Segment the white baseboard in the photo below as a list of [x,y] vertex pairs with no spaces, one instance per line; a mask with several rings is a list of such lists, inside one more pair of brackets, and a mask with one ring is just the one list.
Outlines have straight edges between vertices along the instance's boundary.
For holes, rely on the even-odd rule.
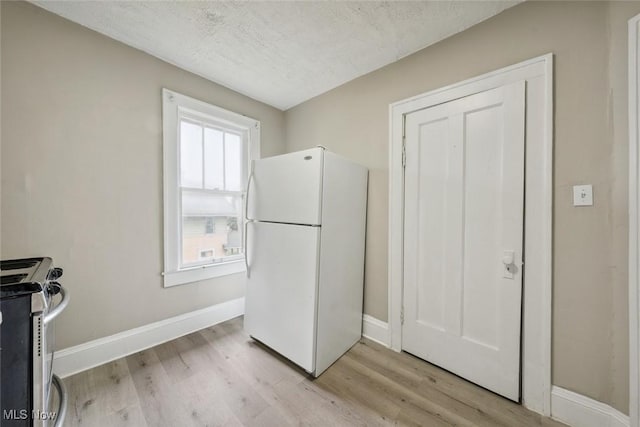
[[242,315],[244,311],[244,298],[240,298],[146,325],[55,352],[54,360],[54,373],[63,378],[171,340],[179,337]]
[[551,408],[552,418],[574,427],[629,427],[630,423],[628,416],[608,405],[585,396],[553,385],[551,394],[552,396]]
[[363,318],[363,336],[371,340],[387,347],[389,347],[389,330],[388,323],[375,318],[364,313]]

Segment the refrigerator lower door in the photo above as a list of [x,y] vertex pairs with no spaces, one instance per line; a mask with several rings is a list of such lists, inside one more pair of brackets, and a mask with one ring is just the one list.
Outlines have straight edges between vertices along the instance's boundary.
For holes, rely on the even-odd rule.
[[245,330],[253,337],[289,359],[309,372],[313,372],[315,367],[315,329],[319,242],[320,228],[287,224],[254,222],[248,225],[248,242],[247,249],[249,276],[245,304]]

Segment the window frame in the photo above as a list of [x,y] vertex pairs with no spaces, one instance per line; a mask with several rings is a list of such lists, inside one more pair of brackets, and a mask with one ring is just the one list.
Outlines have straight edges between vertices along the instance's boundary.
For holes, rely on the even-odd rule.
[[[243,256],[227,261],[218,262],[180,268],[181,238],[180,165],[179,142],[180,122],[182,118],[195,119],[205,124],[239,133],[246,143],[246,155],[243,180],[246,185],[251,161],[260,158],[260,121],[187,96],[168,89],[162,88],[163,149],[164,266],[162,274],[164,288],[242,272],[246,271]],[[246,196],[244,187],[241,191],[244,205]]]

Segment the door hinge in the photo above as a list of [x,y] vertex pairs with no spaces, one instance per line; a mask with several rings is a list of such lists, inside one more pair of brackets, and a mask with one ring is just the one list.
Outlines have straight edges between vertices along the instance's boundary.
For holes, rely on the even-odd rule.
[[404,313],[404,306],[402,306],[401,309],[401,315],[400,313],[401,321],[401,325],[405,324],[404,323],[405,316]]
[[406,115],[403,115],[402,118],[402,165],[404,169],[406,166]]
[[403,140],[404,140],[406,133],[406,116],[404,113],[402,116],[402,136]]
[[402,154],[402,165],[404,169],[406,166],[406,146],[404,138],[403,137]]

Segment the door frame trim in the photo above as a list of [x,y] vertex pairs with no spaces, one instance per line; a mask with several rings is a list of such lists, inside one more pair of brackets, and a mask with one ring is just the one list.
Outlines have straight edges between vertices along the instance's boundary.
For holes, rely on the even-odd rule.
[[[388,302],[389,342],[392,349],[400,352],[402,348],[402,312],[404,247],[404,175],[403,158],[404,116],[412,112],[517,81],[543,77],[542,98],[544,128],[541,133],[542,147],[536,147],[534,159],[537,173],[531,178],[531,168],[526,166],[525,194],[536,195],[535,203],[525,204],[525,252],[539,254],[533,263],[527,260],[527,270],[523,282],[523,290],[534,289],[538,292],[524,293],[521,368],[522,402],[527,408],[547,416],[551,415],[551,344],[552,288],[552,230],[553,184],[553,54],[549,53],[523,62],[390,104],[389,109],[390,130],[389,139],[389,203]],[[527,149],[526,165],[530,164],[528,160],[534,150]],[[534,238],[526,238],[534,233]]]
[[640,36],[640,14],[628,20],[628,46],[629,52],[628,77],[629,143],[629,380],[629,414],[631,427],[638,427],[640,423],[640,316],[640,279],[639,275],[640,263],[640,234],[640,212],[639,208],[640,194],[639,160],[640,130],[638,116],[640,109],[640,87],[639,74],[640,48],[638,44]]

